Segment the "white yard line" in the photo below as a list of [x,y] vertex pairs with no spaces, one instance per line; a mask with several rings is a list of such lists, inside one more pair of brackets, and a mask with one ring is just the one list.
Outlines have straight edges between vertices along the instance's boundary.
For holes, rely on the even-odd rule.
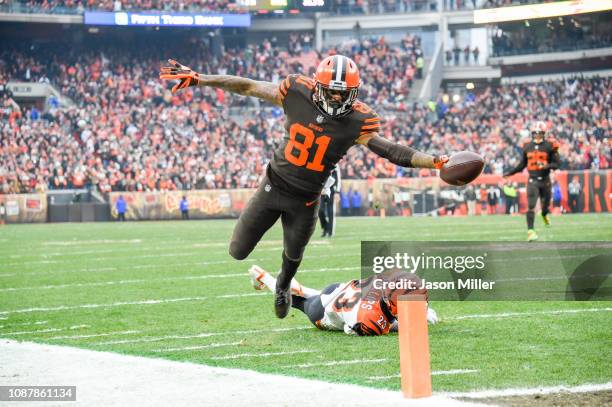
[[151,350],[154,352],[164,353],[165,352],[172,352],[181,351],[196,350],[212,348],[224,347],[231,346],[236,346],[241,345],[244,341],[237,341],[239,342],[221,343],[215,343],[204,345],[191,346],[174,348],[159,349]]
[[6,315],[20,313],[43,312],[60,311],[80,309],[108,308],[135,305],[153,305],[170,303],[183,302],[203,301],[211,299],[222,298],[248,297],[255,296],[264,296],[268,294],[264,292],[265,293],[234,294],[204,297],[189,297],[162,299],[130,301],[101,304],[90,304],[64,305],[52,307],[42,307],[28,308],[4,311],[0,311],[0,315]]
[[313,363],[308,363],[288,366],[284,366],[288,368],[291,367],[303,368],[318,367],[325,367],[341,365],[347,365],[365,363],[379,363],[388,361],[390,359],[383,358],[379,359],[361,359],[343,360],[339,360],[327,362]]
[[76,325],[72,326],[63,328],[49,328],[40,330],[24,331],[10,332],[6,332],[0,333],[0,335],[14,336],[30,334],[48,333],[53,332],[63,331],[70,330],[74,330],[84,328],[89,328],[91,325]]
[[41,275],[45,275],[63,273],[82,273],[101,272],[114,271],[118,269],[115,267],[106,267],[102,268],[90,268],[78,269],[55,271],[29,272],[22,273],[18,272],[12,273],[4,273],[0,274],[0,277],[26,276]]
[[[172,281],[181,281],[230,278],[245,278],[249,276],[246,271],[241,273],[211,274],[157,278],[141,279],[132,279],[98,282],[61,284],[38,286],[12,287],[1,288],[0,292],[11,292],[37,290],[60,289],[82,287],[91,287],[108,286],[146,283]],[[315,273],[335,271],[344,271],[357,270],[361,268],[357,266],[355,267],[344,267],[330,268],[308,269],[300,270],[300,274],[307,273]]]
[[488,318],[500,318],[515,317],[539,315],[545,315],[552,314],[550,315],[565,314],[573,314],[587,312],[608,312],[612,311],[612,308],[608,307],[609,308],[594,308],[574,309],[554,310],[550,310],[526,312],[514,312],[504,313],[484,314],[462,315],[464,316],[449,317],[441,318],[441,321],[446,321]]
[[98,337],[113,336],[123,335],[136,334],[143,332],[139,330],[129,330],[127,331],[118,331],[102,333],[97,334],[75,335],[53,336],[54,337],[44,338],[47,340],[68,339],[72,340],[77,339],[81,339]]
[[169,340],[176,340],[202,338],[216,336],[218,336],[252,334],[263,333],[271,333],[292,331],[299,330],[314,329],[314,326],[299,326],[301,327],[281,328],[246,330],[229,331],[219,332],[206,332],[188,335],[173,335],[153,337],[148,337],[133,339],[123,340],[105,341],[92,344],[98,346],[103,345],[110,345],[134,343],[155,342]]
[[280,356],[285,355],[298,354],[309,353],[313,353],[318,352],[315,350],[297,350],[293,351],[275,352],[254,353],[232,354],[234,355],[219,356],[211,357],[212,360],[228,360],[244,358],[257,357]]
[[[180,276],[159,278],[141,279],[112,280],[110,281],[82,283],[55,284],[49,285],[0,288],[0,292],[12,292],[38,290],[61,289],[83,287],[95,287],[121,285],[138,284],[171,281],[181,281],[230,278],[244,278],[248,276],[248,273],[245,272],[241,273],[213,274],[202,275]],[[300,271],[301,274],[306,273],[312,273],[336,271],[347,271],[360,269],[358,267],[340,267],[336,268],[306,269]],[[561,277],[555,277],[556,280]]]
[[[432,371],[431,374],[432,376],[439,375],[448,375],[467,374],[476,373],[481,370],[469,369],[454,369],[452,370]],[[374,381],[394,379],[401,378],[400,374],[394,374],[396,375],[378,376],[374,376],[368,377],[368,381]]]
[[124,355],[58,346],[6,340],[0,340],[0,352],[2,359],[0,366],[0,376],[5,378],[3,385],[22,385],[26,383],[53,383],[77,386],[77,405],[97,407],[136,405],[158,406],[179,405],[203,405],[215,407],[250,405],[271,407],[293,405],[320,407],[347,405],[358,407],[383,406],[420,406],[425,407],[474,405],[474,403],[463,402],[440,396],[414,400],[405,400],[399,392],[371,388],[347,384],[340,384],[261,373],[247,370],[219,368],[191,363]]
[[487,390],[468,392],[451,392],[437,393],[437,394],[450,397],[459,398],[471,398],[478,399],[496,397],[502,397],[528,395],[534,395],[558,393],[564,392],[575,393],[594,392],[612,390],[612,382],[606,382],[608,383],[596,384],[587,384],[575,386],[555,386],[547,387],[525,388],[491,390]]
[[29,322],[19,323],[7,325],[0,325],[0,328],[11,328],[17,326],[23,326],[40,325],[44,325],[48,323],[48,321],[33,321]]

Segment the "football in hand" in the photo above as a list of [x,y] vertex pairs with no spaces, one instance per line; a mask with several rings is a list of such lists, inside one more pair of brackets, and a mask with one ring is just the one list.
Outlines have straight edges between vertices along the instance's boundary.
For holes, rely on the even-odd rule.
[[442,180],[449,184],[459,186],[465,185],[471,182],[481,174],[484,166],[484,160],[480,155],[473,152],[463,151],[451,155],[448,162],[444,165],[440,171],[440,176]]

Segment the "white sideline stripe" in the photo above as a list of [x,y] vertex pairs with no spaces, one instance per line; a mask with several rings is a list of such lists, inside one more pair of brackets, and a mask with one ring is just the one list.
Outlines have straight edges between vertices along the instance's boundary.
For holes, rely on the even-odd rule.
[[161,349],[157,349],[151,351],[155,352],[161,352],[159,353],[168,352],[194,350],[222,347],[229,346],[237,346],[243,343],[241,340],[237,342],[223,343],[214,343],[205,345],[193,346],[173,348]]
[[[67,383],[77,386],[79,405],[95,407],[148,405],[146,406],[192,406],[204,404],[208,406],[276,406],[287,405],[289,400],[298,400],[299,405],[315,407],[349,405],[353,407],[391,406],[448,407],[473,405],[474,403],[464,402],[437,395],[419,400],[405,400],[399,391],[384,390],[350,384],[331,383],[323,381],[256,372],[248,370],[213,367],[195,363],[171,361],[161,358],[149,358],[61,346],[11,340],[0,340],[0,354],[2,358],[0,365],[0,377],[4,377],[4,385],[21,385],[25,383]],[[44,369],[41,368],[40,360],[44,360]],[[120,389],[113,393],[107,389]]]
[[456,320],[461,320],[485,318],[500,318],[520,316],[542,315],[553,314],[553,315],[560,314],[572,314],[586,312],[608,312],[612,311],[612,308],[608,307],[609,308],[594,308],[576,309],[554,310],[537,311],[527,312],[515,312],[491,314],[477,314],[443,318],[441,320],[445,321]]
[[[29,290],[60,289],[78,287],[91,287],[145,283],[169,281],[194,280],[199,280],[215,278],[228,278],[245,277],[249,274],[245,272],[243,273],[197,275],[177,277],[169,277],[149,279],[140,279],[120,280],[100,282],[82,283],[77,283],[50,285],[22,287],[10,287],[0,289],[0,292],[11,292]],[[340,267],[336,268],[330,268],[308,269],[300,270],[300,273],[312,273],[336,271],[347,271],[359,269],[361,267]]]
[[97,334],[77,335],[73,335],[57,336],[45,338],[49,340],[64,339],[80,339],[98,337],[133,334],[140,333],[143,331],[135,330],[131,330],[127,331],[117,331]]
[[267,329],[247,330],[230,331],[220,332],[207,332],[189,335],[174,335],[155,337],[142,338],[127,340],[119,340],[99,342],[93,344],[93,346],[123,344],[132,343],[153,342],[177,339],[185,339],[204,338],[206,337],[236,334],[270,333],[279,332],[284,332],[297,330],[314,329],[314,326],[302,326],[300,327]]
[[[431,375],[448,375],[467,374],[476,373],[480,371],[475,369],[455,369],[451,370],[433,371],[432,370]],[[374,376],[368,377],[367,381],[387,380],[391,379],[400,378],[401,376],[399,373],[394,375],[380,376]]]
[[495,397],[547,394],[564,392],[575,393],[594,392],[599,391],[612,390],[612,382],[606,382],[608,383],[596,384],[587,384],[569,387],[563,385],[558,386],[531,388],[499,389],[501,390],[486,390],[470,392],[451,392],[435,393],[439,395],[456,398],[472,398],[477,399]]
[[277,352],[255,353],[247,353],[224,356],[211,357],[211,359],[216,360],[226,360],[243,358],[252,357],[258,357],[277,356],[295,354],[312,353],[317,352],[314,350],[298,350],[294,351]]
[[[34,322],[29,322],[19,323],[8,325],[0,325],[0,328],[11,328],[15,326],[22,326],[39,325],[43,325],[48,323],[48,321],[32,321]],[[7,318],[3,318],[1,319],[5,319]]]
[[367,363],[375,363],[388,361],[390,359],[383,358],[381,359],[364,359],[342,360],[332,361],[328,362],[314,363],[308,363],[288,366],[285,367],[293,367],[306,368],[324,366],[348,365],[352,364]]
[[8,332],[0,333],[0,335],[9,335],[13,336],[29,334],[34,334],[54,332],[70,330],[72,330],[91,327],[89,326],[91,325],[74,325],[76,326],[72,326],[64,328],[49,328],[40,330],[26,331]]
[[5,311],[0,311],[0,315],[4,315],[18,313],[43,312],[69,310],[85,308],[104,308],[124,306],[135,305],[151,305],[180,302],[201,301],[210,299],[223,298],[248,297],[253,296],[263,296],[268,294],[264,292],[265,293],[236,294],[232,294],[208,297],[188,297],[153,300],[145,300],[135,301],[119,302],[103,304],[91,304],[69,305],[65,305],[53,307],[45,307],[29,308]]

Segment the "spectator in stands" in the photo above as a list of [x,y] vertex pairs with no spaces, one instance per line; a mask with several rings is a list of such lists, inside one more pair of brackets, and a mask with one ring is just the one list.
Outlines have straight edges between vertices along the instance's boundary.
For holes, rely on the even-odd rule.
[[116,202],[115,207],[118,217],[118,221],[125,221],[125,215],[127,208],[127,204],[123,196],[124,195],[120,195]]
[[454,62],[455,66],[457,66],[459,65],[461,49],[456,45],[455,46],[453,49],[454,58]]
[[181,216],[183,220],[189,220],[189,204],[187,199],[186,196],[182,196],[182,198],[180,202],[180,206]]
[[473,56],[475,65],[479,65],[479,59],[480,51],[477,45],[472,51]]

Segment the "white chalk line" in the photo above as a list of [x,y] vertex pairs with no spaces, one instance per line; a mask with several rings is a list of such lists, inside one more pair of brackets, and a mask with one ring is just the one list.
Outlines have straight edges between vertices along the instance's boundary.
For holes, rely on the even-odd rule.
[[[477,373],[481,371],[477,369],[453,369],[451,370],[432,371],[431,374],[432,376],[443,375],[451,375],[468,374]],[[381,381],[400,378],[401,376],[399,373],[394,375],[378,376],[371,376],[366,379],[369,381]]]
[[[280,332],[309,329],[315,329],[311,326],[303,326],[303,327],[269,329],[248,330],[217,332],[207,332],[190,335],[174,335],[154,337],[110,341],[94,343],[93,345],[99,346],[104,345],[127,344],[136,343],[161,341],[179,339],[191,339],[233,334],[248,334],[257,333]],[[515,313],[485,314],[478,314],[444,318],[440,321],[455,320],[462,320],[480,318],[517,317],[526,316],[531,316],[541,314],[570,314],[582,312],[591,312],[612,311],[612,308],[589,308],[585,309],[563,310],[550,311]]]
[[133,339],[121,340],[105,341],[91,344],[95,346],[122,344],[143,343],[171,340],[194,339],[218,336],[250,334],[265,333],[273,333],[293,331],[299,330],[314,329],[314,326],[299,326],[301,327],[281,328],[261,329],[218,332],[205,332],[188,335],[173,335],[153,337],[149,337]]
[[[82,260],[82,256],[87,255],[128,252],[127,254],[116,256],[99,256],[86,259],[93,262],[111,261],[125,258],[134,259],[159,258],[166,258],[197,256],[202,256],[202,250],[197,250],[199,247],[179,245],[175,247],[167,246],[154,246],[152,247],[142,246],[138,249],[131,248],[76,251],[68,252],[45,252],[39,255],[43,259],[7,263],[3,266],[17,266],[37,264],[69,264]],[[327,250],[333,245],[337,247],[355,245],[358,247],[360,242],[333,243],[329,242],[324,244],[314,241],[309,243],[310,249],[323,249]],[[229,241],[207,245],[217,247],[224,247],[224,250],[210,250],[205,253],[208,255],[221,255],[228,254]],[[276,244],[271,248],[262,248],[260,247],[270,245],[264,241],[259,243],[257,252],[282,251],[282,243]],[[28,253],[10,255],[9,258],[15,259],[25,257],[33,257],[31,251]],[[68,257],[65,259],[58,260],[49,259],[51,257]],[[143,252],[156,254],[138,254]],[[171,249],[176,251],[167,252]],[[166,253],[159,253],[162,251]]]
[[320,362],[292,365],[284,366],[288,368],[293,367],[303,368],[320,367],[328,367],[340,365],[347,365],[365,363],[379,363],[389,361],[389,359],[385,358],[378,359],[361,359],[341,360],[337,360],[325,362]]
[[[92,287],[105,286],[148,283],[171,281],[194,280],[198,280],[216,278],[234,278],[239,277],[243,278],[249,276],[245,271],[244,273],[210,274],[186,276],[180,276],[159,278],[120,280],[99,282],[83,283],[75,283],[51,285],[38,286],[1,288],[0,292],[12,292],[28,290],[36,290],[57,289],[83,287]],[[336,268],[330,268],[308,269],[300,270],[300,273],[312,273],[336,271],[347,271],[360,269],[360,267],[340,267]]]
[[70,327],[60,328],[50,328],[39,330],[26,331],[8,332],[0,333],[0,335],[7,335],[14,336],[31,334],[35,334],[55,332],[88,328],[91,326],[89,325],[75,325]]
[[[238,261],[234,259],[225,260],[174,263],[170,264],[151,264],[115,267],[93,268],[53,270],[49,271],[21,272],[1,273],[0,277],[28,276],[41,275],[48,275],[68,273],[97,272],[115,271],[122,270],[128,271],[136,269],[149,269],[174,268],[188,266],[213,265],[226,264],[234,264]],[[361,257],[359,252],[347,253],[327,255],[311,256],[304,256],[304,260],[328,258]],[[256,258],[252,259],[249,259],[249,262],[257,262],[270,260],[263,258]]]
[[[4,325],[0,325],[0,328],[11,328],[17,326],[23,326],[40,325],[44,325],[48,323],[48,321],[30,321],[32,322],[14,323],[16,324]],[[2,318],[5,319],[7,318]]]
[[133,301],[118,302],[103,304],[90,304],[68,305],[64,305],[53,307],[41,307],[29,308],[5,311],[0,311],[0,315],[5,315],[17,313],[44,312],[69,310],[85,308],[85,309],[118,307],[122,306],[139,305],[153,305],[169,303],[183,302],[202,301],[219,298],[232,298],[268,295],[264,292],[262,293],[238,294],[232,294],[207,297],[187,297],[164,299],[145,300]]
[[70,339],[70,340],[92,338],[99,337],[126,335],[142,333],[142,331],[138,330],[129,330],[127,331],[116,331],[96,334],[76,335],[52,336],[54,337],[44,338],[47,340]]
[[612,311],[612,308],[608,307],[606,308],[593,308],[575,309],[553,310],[536,311],[526,312],[510,312],[506,313],[484,314],[465,315],[461,316],[441,318],[441,321],[454,321],[485,318],[504,318],[526,316],[542,315],[573,314],[587,312],[608,312]]
[[97,240],[79,240],[57,241],[47,241],[42,243],[43,246],[68,246],[83,245],[87,245],[96,244],[94,245],[103,244],[139,244],[143,242],[142,239],[121,239],[117,240],[107,239],[101,239]]
[[247,353],[230,355],[222,356],[214,356],[209,359],[216,360],[228,360],[244,358],[255,357],[261,357],[278,356],[296,354],[311,353],[315,353],[317,350],[297,350],[293,351],[276,352],[254,353]]
[[238,346],[244,343],[242,340],[237,342],[223,343],[214,343],[203,345],[191,346],[174,348],[160,349],[155,349],[151,351],[153,352],[161,353],[168,352],[187,351],[214,348],[232,346]]
[[554,386],[548,387],[526,388],[497,389],[466,392],[446,392],[434,393],[438,395],[457,398],[471,398],[478,399],[496,397],[503,397],[528,395],[549,394],[566,392],[571,393],[580,393],[612,390],[612,382],[606,382],[608,383],[594,384],[586,384],[575,386]]

